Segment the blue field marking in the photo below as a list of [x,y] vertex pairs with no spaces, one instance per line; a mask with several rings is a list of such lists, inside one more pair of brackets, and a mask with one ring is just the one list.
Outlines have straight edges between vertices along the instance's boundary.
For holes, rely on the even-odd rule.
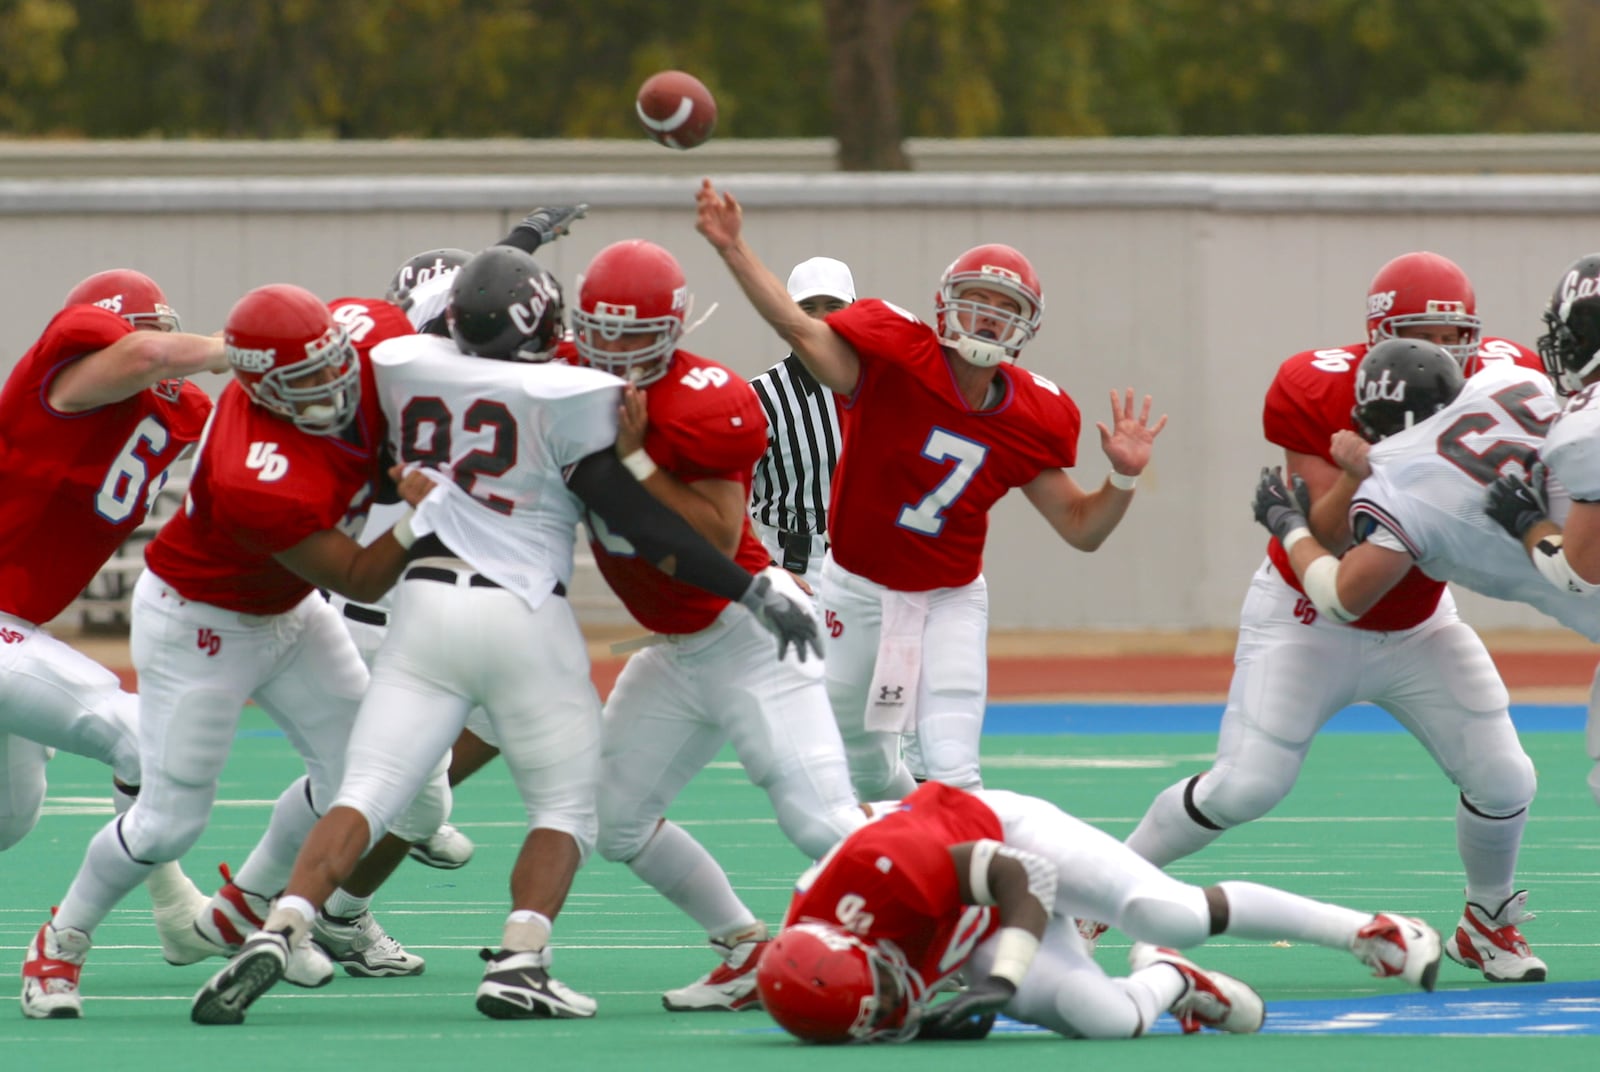
[[[1480,1036],[1538,1037],[1600,1035],[1600,980],[1568,983],[1529,984],[1428,993],[1414,992],[1346,999],[1269,1001],[1263,1034],[1297,1035]],[[1005,1033],[1045,1033],[1045,1029],[1002,1018],[994,1030]],[[1150,1030],[1150,1034],[1175,1034],[1181,1030],[1173,1017],[1163,1016]]]
[[[988,704],[984,727],[985,733],[1030,735],[1168,733],[1216,733],[1224,706],[1220,703],[1110,703],[998,702]],[[1583,705],[1520,704],[1512,706],[1512,716],[1519,732],[1568,732],[1584,730],[1587,712]],[[1323,728],[1323,733],[1405,733],[1404,728],[1379,708],[1364,703],[1341,711]]]

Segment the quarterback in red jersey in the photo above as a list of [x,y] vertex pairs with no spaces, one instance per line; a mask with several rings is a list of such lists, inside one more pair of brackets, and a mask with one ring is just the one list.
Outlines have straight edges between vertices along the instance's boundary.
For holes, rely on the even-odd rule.
[[[1387,710],[1424,744],[1460,792],[1455,813],[1458,846],[1466,874],[1465,909],[1449,954],[1494,981],[1543,980],[1547,966],[1531,953],[1517,926],[1526,918],[1526,892],[1515,889],[1515,864],[1536,780],[1533,765],[1521,747],[1508,712],[1509,695],[1481,639],[1459,616],[1447,588],[1415,568],[1359,618],[1343,609],[1331,584],[1335,559],[1301,583],[1278,540],[1273,539],[1243,607],[1236,667],[1213,768],[1163,791],[1128,840],[1129,846],[1160,866],[1191,855],[1231,828],[1268,813],[1292,788],[1314,737],[1329,718],[1348,705],[1367,701]],[[1483,338],[1471,282],[1457,265],[1436,253],[1413,251],[1383,265],[1368,288],[1368,343],[1302,352],[1285,360],[1267,394],[1264,416],[1266,438],[1284,450],[1288,474],[1304,482],[1309,529],[1323,547],[1341,552],[1351,545],[1349,506],[1363,474],[1340,470],[1330,450],[1335,434],[1352,429],[1358,364],[1372,345],[1393,338],[1422,339],[1449,350],[1470,375],[1486,363],[1511,361],[1542,371],[1538,356],[1507,339]]]
[[970,789],[980,785],[978,744],[986,701],[987,586],[981,572],[989,509],[1008,490],[1017,486],[1065,542],[1085,552],[1097,549],[1120,522],[1166,417],[1150,424],[1151,399],[1137,412],[1132,391],[1112,397],[1112,426],[1097,426],[1113,473],[1103,486],[1088,493],[1064,470],[1076,463],[1079,409],[1059,386],[1014,364],[1042,323],[1043,295],[1031,263],[1009,245],[983,244],[960,255],[941,278],[933,326],[887,301],[861,300],[819,322],[805,315],[742,238],[742,211],[734,197],[718,193],[707,179],[699,190],[697,228],[717,250],[752,303],[824,386],[839,394],[843,444],[832,487],[829,558],[825,559],[818,596],[831,627],[825,667],[829,696],[843,736],[856,789],[864,800],[904,795],[914,783],[899,755],[900,734],[914,729],[927,777]]
[[[1371,915],[1254,883],[1227,881],[1203,889],[1172,879],[1106,834],[1042,800],[1005,791],[965,791],[931,781],[897,804],[874,804],[874,817],[801,877],[783,929],[770,943],[757,970],[762,1005],[782,1027],[803,1040],[818,1042],[903,1041],[913,1037],[976,1038],[986,1033],[997,1012],[1077,1038],[1137,1038],[1166,1010],[1191,1032],[1204,1027],[1245,1034],[1261,1028],[1265,1005],[1248,984],[1199,966],[1175,951],[1219,934],[1269,941],[1292,940],[1350,952],[1381,977],[1396,977],[1431,990],[1441,954],[1438,934],[1421,922],[1389,913]],[[1114,921],[1135,939],[1128,978],[1108,978],[1077,933],[1073,917],[1089,912]],[[956,997],[935,1006],[929,1000],[962,969],[973,983]]]
[[[202,371],[223,372],[227,367],[220,338],[180,332],[178,319],[156,282],[137,270],[113,269],[83,279],[10,374],[0,395],[0,477],[7,491],[0,503],[0,852],[16,844],[37,824],[45,794],[47,759],[55,748],[99,760],[112,768],[117,810],[128,808],[141,783],[136,697],[122,690],[114,674],[40,628],[61,614],[144,518],[174,463],[192,449],[212,408],[208,396],[183,378]],[[159,926],[199,893],[173,864],[150,876]]]
[[[203,439],[184,507],[147,548],[147,568],[135,585],[131,650],[140,681],[139,709],[145,788],[131,809],[98,832],[54,920],[41,927],[24,964],[23,1012],[32,1017],[75,1017],[82,1011],[77,981],[94,929],[157,862],[179,859],[204,830],[242,707],[252,698],[282,727],[308,770],[279,797],[266,833],[244,865],[198,915],[188,948],[166,954],[179,964],[230,951],[264,918],[270,898],[283,886],[301,841],[338,786],[346,740],[368,678],[364,663],[316,585],[359,598],[377,598],[405,565],[406,525],[364,550],[345,533],[371,499],[385,427],[365,365],[346,331],[315,296],[297,287],[276,284],[247,293],[229,314],[223,342],[236,379],[225,388]],[[323,985],[332,975],[327,958],[308,949],[289,974],[302,985]],[[393,332],[411,330],[402,313],[394,313]],[[387,334],[372,330],[362,342],[369,347]]]
[[[666,1007],[677,1011],[754,1008],[754,968],[767,929],[736,896],[720,868],[701,844],[663,815],[684,786],[730,742],[753,782],[766,790],[785,836],[814,860],[864,819],[851,789],[843,748],[824,691],[820,661],[799,652],[773,661],[773,641],[745,609],[688,586],[649,565],[590,512],[591,546],[601,572],[634,616],[661,639],[630,657],[605,704],[597,850],[608,860],[623,862],[702,925],[724,963],[696,982],[663,995]],[[678,348],[691,302],[683,271],[667,249],[635,239],[604,248],[585,271],[573,320],[575,354],[582,363],[620,376],[629,383],[616,449],[644,487],[737,563],[806,600],[790,575],[776,568],[751,527],[748,504],[754,464],[765,453],[767,424],[759,400],[747,382],[720,364]]]

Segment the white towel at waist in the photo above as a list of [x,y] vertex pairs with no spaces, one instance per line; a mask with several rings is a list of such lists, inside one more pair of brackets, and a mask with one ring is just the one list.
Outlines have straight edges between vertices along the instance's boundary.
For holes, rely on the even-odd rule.
[[877,659],[868,698],[865,726],[868,731],[905,732],[916,725],[916,700],[919,684],[924,630],[928,609],[927,593],[885,590],[882,599],[882,621]]

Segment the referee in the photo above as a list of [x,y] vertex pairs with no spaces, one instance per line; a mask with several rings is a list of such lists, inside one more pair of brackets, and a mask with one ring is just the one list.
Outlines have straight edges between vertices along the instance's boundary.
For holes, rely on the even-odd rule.
[[[840,439],[837,409],[833,393],[819,385],[794,353],[750,381],[759,396],[769,421],[769,444],[753,473],[751,512],[756,532],[776,563],[797,576],[816,578],[826,549],[826,517],[832,473],[838,458]],[[807,315],[819,319],[848,306],[856,297],[852,273],[845,263],[828,257],[814,257],[795,266],[787,283],[788,294]]]

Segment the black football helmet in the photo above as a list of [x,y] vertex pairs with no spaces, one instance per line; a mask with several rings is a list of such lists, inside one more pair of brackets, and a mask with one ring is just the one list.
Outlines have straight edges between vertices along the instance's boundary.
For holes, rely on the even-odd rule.
[[411,304],[410,292],[417,285],[442,275],[452,275],[473,256],[469,251],[456,248],[438,248],[417,253],[401,264],[392,277],[384,296],[386,300],[409,312]]
[[1397,338],[1380,342],[1368,350],[1357,371],[1352,419],[1357,431],[1369,442],[1375,443],[1410,427],[1449,405],[1459,394],[1465,383],[1463,371],[1456,359],[1444,348],[1422,340]]
[[1537,347],[1546,371],[1560,394],[1567,395],[1581,390],[1600,369],[1600,253],[1585,256],[1574,262],[1564,273],[1543,316],[1548,332],[1537,340]]
[[450,336],[464,353],[496,359],[534,362],[548,360],[564,329],[564,303],[559,281],[526,253],[513,247],[496,245],[474,256],[456,273],[446,313]]

